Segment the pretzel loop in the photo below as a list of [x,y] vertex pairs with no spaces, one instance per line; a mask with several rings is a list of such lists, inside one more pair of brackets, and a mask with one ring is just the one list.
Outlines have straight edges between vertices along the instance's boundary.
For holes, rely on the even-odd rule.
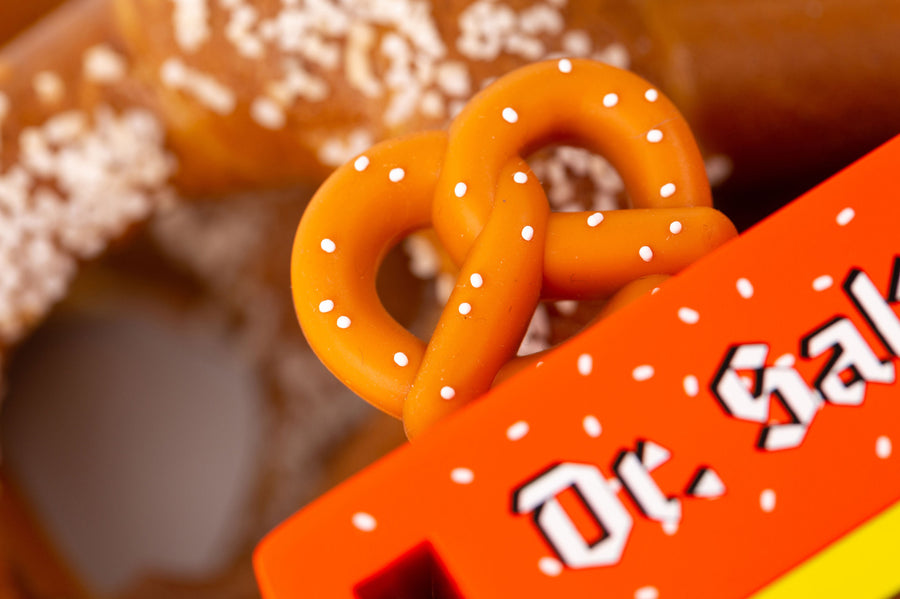
[[[684,120],[669,102],[636,76],[590,61],[569,60],[535,64],[502,79],[475,97],[447,132],[431,132],[380,144],[335,172],[314,197],[301,222],[295,242],[292,266],[293,293],[299,320],[312,347],[324,364],[360,396],[403,421],[410,438],[489,389],[499,371],[520,369],[527,359],[511,362],[538,300],[551,297],[603,298],[625,287],[629,295],[648,286],[641,277],[672,274],[736,234],[729,220],[713,209],[700,155]],[[460,268],[459,279],[427,347],[391,318],[376,295],[375,277],[381,260],[390,247],[412,231],[432,225]],[[624,178],[634,209],[596,213],[551,214],[540,184],[521,156],[544,143],[573,140],[609,158]]]
[[[684,266],[683,256],[693,261],[708,250],[696,240],[702,229],[682,221],[708,222],[712,218],[721,227],[725,217],[711,210],[712,203],[702,158],[687,124],[673,104],[637,75],[604,64],[585,60],[542,62],[516,71],[478,94],[454,121],[435,200],[435,228],[443,244],[458,264],[484,225],[494,203],[497,177],[501,167],[513,157],[525,156],[548,142],[574,142],[606,157],[621,174],[633,208],[658,209],[704,207],[710,210],[662,212],[622,212],[606,215],[617,222],[607,222],[591,236],[585,225],[588,214],[554,214],[551,220],[544,266],[544,295],[550,297],[606,297],[637,276],[664,272],[672,274]],[[676,219],[684,224],[685,235],[652,245],[647,230],[666,235],[669,224]],[[644,244],[655,250],[653,264],[641,261],[639,251]],[[613,236],[615,240],[604,249],[619,248],[617,256],[597,249],[596,242],[605,243]],[[455,198],[454,187],[462,181],[468,190],[464,198]]]

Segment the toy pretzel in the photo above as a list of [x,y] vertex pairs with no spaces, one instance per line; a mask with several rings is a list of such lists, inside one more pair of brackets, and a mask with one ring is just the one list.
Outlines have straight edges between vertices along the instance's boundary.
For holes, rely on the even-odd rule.
[[[713,208],[701,157],[685,121],[672,104],[637,75],[591,61],[563,59],[531,65],[502,78],[472,99],[447,132],[428,132],[380,144],[337,170],[316,193],[300,224],[293,249],[292,282],[297,316],[312,348],[329,369],[362,398],[403,421],[410,438],[489,389],[501,369],[520,369],[536,358],[513,358],[537,303],[546,298],[598,299],[649,287],[644,277],[673,274],[736,234],[729,220]],[[414,230],[434,226],[440,240],[460,268],[459,278],[427,347],[392,318],[376,296],[375,277],[381,260],[390,248]],[[541,185],[522,158],[543,145],[561,141],[578,143],[608,158],[623,176],[633,209],[616,211],[551,214]]]

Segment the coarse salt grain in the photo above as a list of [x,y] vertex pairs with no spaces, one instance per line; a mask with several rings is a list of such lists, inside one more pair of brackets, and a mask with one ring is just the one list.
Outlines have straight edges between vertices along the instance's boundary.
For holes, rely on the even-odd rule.
[[62,101],[65,94],[65,84],[63,80],[57,73],[50,71],[40,71],[34,76],[33,85],[36,95],[41,102],[47,104],[56,104]]
[[282,129],[286,123],[286,116],[281,106],[270,98],[264,97],[258,97],[251,104],[250,111],[251,117],[257,124],[266,129],[273,130]]
[[516,111],[510,107],[507,107],[502,110],[502,118],[507,122],[511,124],[518,122],[518,115]]
[[83,72],[88,80],[98,83],[110,83],[118,81],[126,75],[126,63],[123,57],[105,44],[99,44],[86,50],[83,57]]
[[527,224],[521,231],[521,236],[524,240],[529,241],[533,239],[534,231],[533,227]]
[[639,250],[639,255],[643,261],[647,262],[651,261],[653,257],[653,253],[652,249],[648,246],[642,246]]
[[441,397],[445,400],[450,400],[454,398],[456,394],[455,389],[449,386],[443,386],[440,391]]

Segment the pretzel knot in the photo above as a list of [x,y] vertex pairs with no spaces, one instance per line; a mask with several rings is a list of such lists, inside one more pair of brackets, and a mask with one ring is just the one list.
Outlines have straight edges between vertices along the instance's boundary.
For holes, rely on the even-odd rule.
[[[647,289],[646,276],[673,274],[737,234],[727,217],[714,210],[702,160],[688,126],[673,104],[636,75],[599,63],[565,59],[531,65],[504,77],[474,97],[446,132],[428,132],[381,143],[337,170],[318,191],[301,220],[293,249],[292,279],[295,308],[310,345],[327,367],[356,393],[389,414],[402,418],[410,438],[489,389],[499,372],[519,369],[534,357],[513,357],[539,300],[600,298]],[[382,306],[374,287],[378,266],[389,249],[411,232],[432,225],[461,272],[428,346],[398,324]],[[608,158],[624,179],[632,209],[587,213],[551,213],[543,189],[523,158],[540,146],[556,142],[576,143]]]

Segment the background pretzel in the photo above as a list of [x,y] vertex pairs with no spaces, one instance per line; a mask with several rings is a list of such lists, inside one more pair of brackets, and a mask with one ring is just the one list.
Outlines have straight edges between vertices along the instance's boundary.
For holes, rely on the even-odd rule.
[[[672,105],[640,78],[606,65],[565,59],[528,66],[498,81],[475,98],[454,123],[449,134],[429,133],[379,145],[338,170],[318,192],[301,222],[295,242],[292,270],[293,291],[298,317],[310,343],[327,367],[362,397],[394,416],[401,416],[410,438],[489,388],[500,368],[513,356],[539,297],[605,298],[630,281],[652,274],[671,274],[736,234],[729,220],[712,208],[700,156],[685,122]],[[403,329],[380,304],[374,286],[376,270],[387,250],[405,235],[433,223],[446,246],[461,265],[460,277],[428,346]],[[540,184],[519,155],[549,141],[572,138],[610,156],[622,173],[637,210],[550,215]],[[354,210],[346,211],[346,199],[353,198]]]
[[[334,482],[352,470],[331,467],[332,455],[351,455],[360,465],[389,446],[349,446],[344,442],[351,431],[370,444],[374,428],[392,443],[400,442],[399,427],[337,389],[290,325],[294,311],[283,291],[284,265],[307,192],[268,196],[256,188],[318,176],[325,171],[316,158],[333,167],[383,137],[446,125],[417,114],[395,127],[384,122],[392,96],[410,87],[392,76],[381,40],[399,35],[411,42],[426,31],[418,12],[400,10],[389,25],[356,18],[349,34],[327,40],[339,47],[342,59],[332,68],[306,62],[330,89],[324,100],[299,100],[286,108],[286,127],[270,132],[273,112],[250,112],[271,81],[280,80],[289,52],[268,41],[264,55],[250,60],[240,53],[249,39],[231,33],[230,23],[253,7],[265,21],[281,12],[314,15],[326,3],[351,16],[362,6],[422,4],[418,1],[369,3],[239,0],[132,1],[124,19],[107,16],[108,0],[66,0],[69,7],[37,26],[2,52],[0,84],[9,101],[3,124],[3,170],[22,165],[22,129],[59,124],[54,117],[73,108],[83,111],[92,125],[96,106],[109,105],[118,116],[144,108],[157,119],[165,136],[124,139],[134,148],[166,149],[178,162],[178,190],[234,189],[236,178],[255,188],[253,195],[239,200],[216,197],[217,202],[182,203],[150,239],[145,228],[136,228],[101,261],[58,269],[24,253],[0,270],[22,273],[29,292],[49,291],[35,308],[34,295],[13,295],[0,302],[15,309],[16,336],[28,333],[77,272],[78,282],[61,307],[101,305],[95,289],[82,286],[113,258],[119,270],[106,281],[119,290],[139,276],[158,298],[198,292],[193,280],[164,286],[147,267],[155,260],[173,261],[179,273],[202,278],[205,300],[229,311],[228,326],[236,328],[240,339],[229,338],[265,382],[266,395],[258,404],[278,430],[268,431],[258,469],[269,483],[252,489],[259,496],[234,525],[250,540],[322,489],[322,470]],[[735,168],[726,188],[716,188],[718,207],[746,227],[781,199],[786,200],[898,130],[894,96],[897,55],[894,51],[898,19],[889,19],[883,1],[786,0],[757,11],[753,0],[652,0],[640,3],[525,0],[424,2],[450,60],[464,64],[474,91],[487,79],[535,59],[534,48],[601,58],[635,69],[661,87],[686,115],[706,155],[727,154]],[[50,220],[32,195],[23,204],[29,222],[61,223],[65,229],[116,240],[127,224],[146,218],[125,209],[121,193],[71,195],[57,188],[67,212],[85,197],[95,197],[98,216],[124,218],[116,227],[88,231],[70,219]],[[162,65],[172,59],[227,86],[239,98],[234,114],[219,116],[189,90],[172,88],[162,80]],[[431,309],[418,309],[417,297],[424,285],[409,278],[401,250],[392,253],[378,278],[394,282],[382,297],[400,322],[431,320]],[[46,353],[33,345],[60,327],[55,317],[13,358],[7,336],[2,343],[6,401],[37,404],[17,391],[28,355],[47,372]],[[474,22],[485,33],[482,48],[497,43],[498,56],[479,55],[460,41],[469,39],[467,16],[488,5],[494,14],[514,14],[513,28],[490,27],[491,17]],[[593,309],[584,302],[574,318],[550,303],[540,311],[550,316],[556,341],[588,319]],[[382,89],[393,88],[379,99],[359,95],[360,71],[345,69],[346,59],[361,57]],[[0,3],[0,29],[15,23],[18,15],[58,0]],[[530,14],[553,7],[562,28],[540,32],[527,31]],[[372,139],[335,160],[333,140],[354,141],[359,130],[370,132]],[[1,467],[15,479],[28,470],[6,444]],[[54,99],[51,74],[63,80],[65,97],[61,105],[38,98],[34,84]],[[211,591],[189,585],[191,594],[236,595],[235,585],[219,580]],[[148,160],[125,164],[116,160],[125,181],[139,179],[128,168],[144,174]],[[100,381],[118,370],[119,361],[103,363],[91,371]],[[198,52],[180,34],[211,33]],[[554,180],[535,160],[535,171],[552,191]],[[181,18],[193,8],[207,8],[203,19]],[[11,580],[37,579],[15,566]],[[359,48],[368,29],[376,32],[372,46]],[[32,446],[45,446],[44,436],[30,433]],[[56,493],[58,504],[73,503],[68,493]],[[421,96],[431,111],[434,87]],[[0,548],[0,563],[17,550]],[[67,393],[60,405],[75,403],[74,393]],[[83,136],[96,138],[93,125]],[[123,454],[124,442],[110,453]]]

